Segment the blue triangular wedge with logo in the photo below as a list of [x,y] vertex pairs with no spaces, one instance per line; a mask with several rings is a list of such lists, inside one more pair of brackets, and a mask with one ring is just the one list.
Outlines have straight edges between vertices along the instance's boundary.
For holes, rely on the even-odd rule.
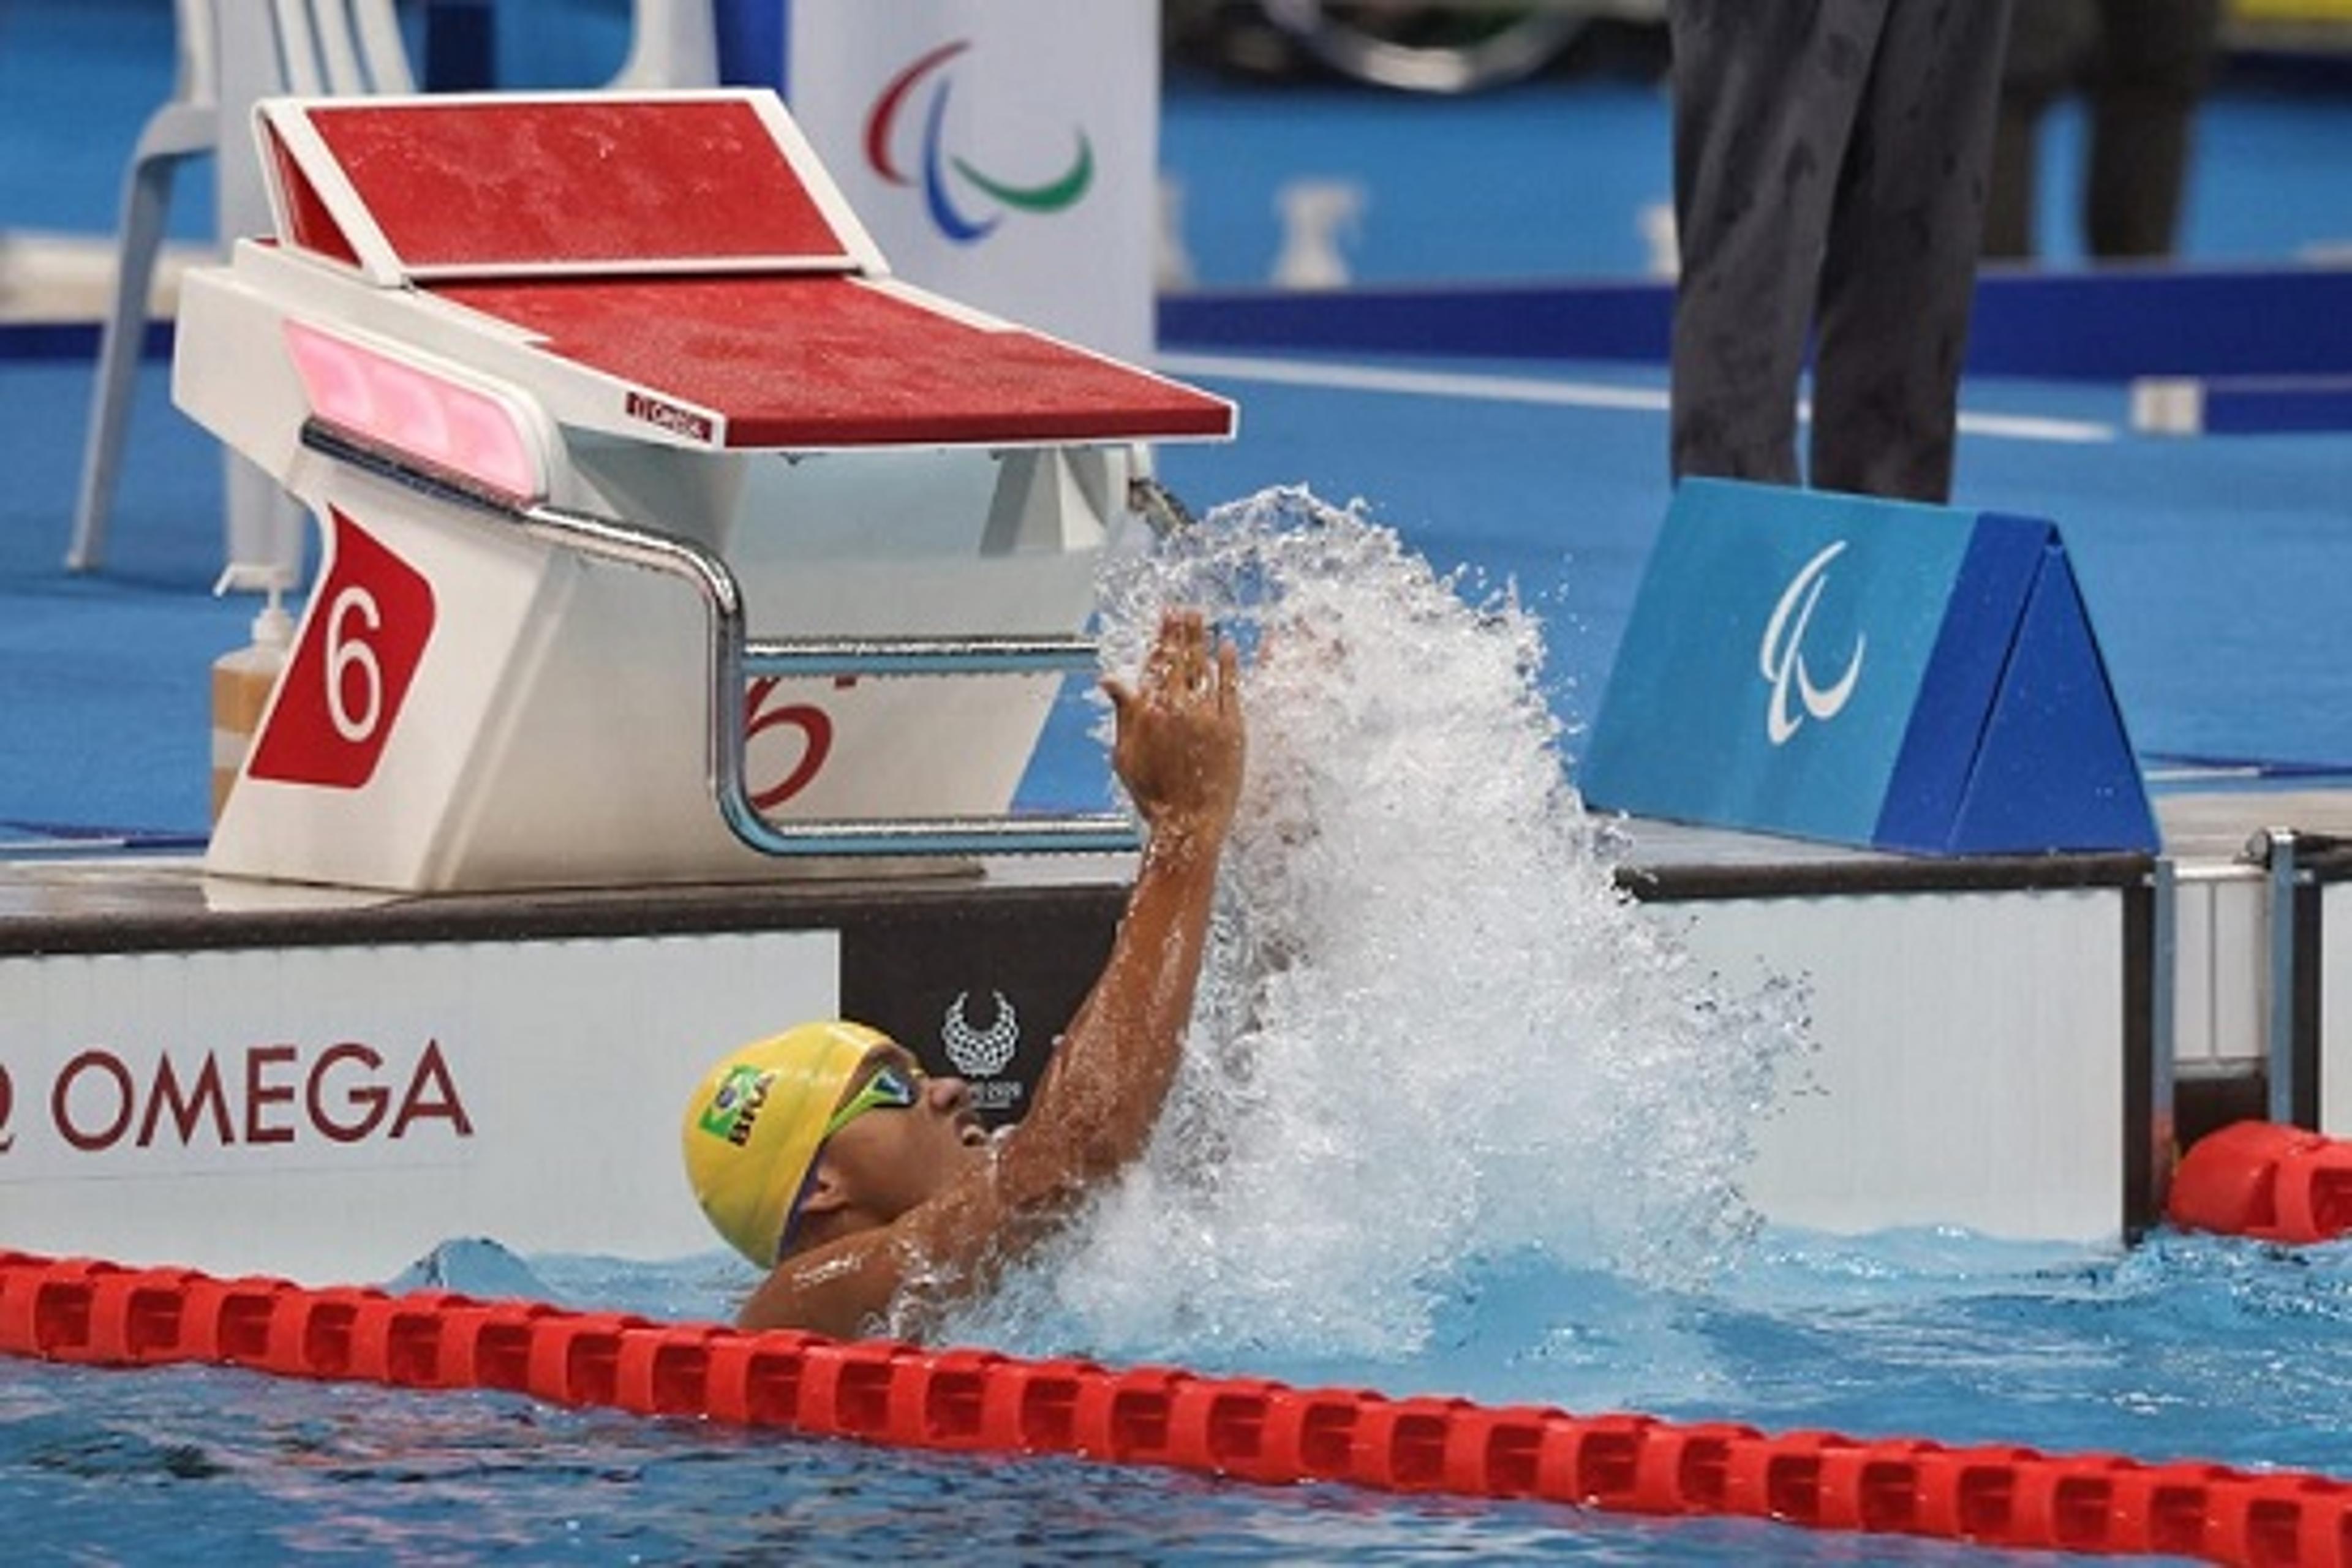
[[2155,849],[2154,820],[2074,574],[2055,526],[2043,521],[1771,487],[1694,479],[1681,486],[1647,569],[1578,779],[1591,804],[1642,815],[1923,854]]

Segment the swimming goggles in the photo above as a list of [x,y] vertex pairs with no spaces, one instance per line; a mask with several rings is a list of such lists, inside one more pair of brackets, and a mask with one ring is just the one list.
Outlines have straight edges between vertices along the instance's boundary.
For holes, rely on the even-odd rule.
[[857,1117],[876,1108],[909,1109],[916,1105],[921,1095],[922,1076],[918,1072],[887,1065],[877,1069],[848,1101],[840,1107],[826,1122],[820,1140],[820,1146]]
[[[887,1066],[878,1068],[849,1100],[834,1112],[824,1128],[818,1142],[818,1148],[856,1118],[875,1108],[910,1109],[920,1100],[923,1076],[917,1070]],[[792,1241],[803,1207],[816,1182],[818,1166],[813,1156],[799,1190],[786,1211],[778,1240],[777,1258],[789,1257]]]

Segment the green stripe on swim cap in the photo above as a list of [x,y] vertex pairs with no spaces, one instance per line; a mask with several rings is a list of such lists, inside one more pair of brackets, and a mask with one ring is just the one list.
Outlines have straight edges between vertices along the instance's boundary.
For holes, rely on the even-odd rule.
[[795,1202],[823,1140],[824,1125],[871,1050],[890,1041],[879,1032],[854,1022],[828,1021],[805,1024],[733,1052],[706,1073],[686,1107],[681,1136],[688,1181],[706,1215],[726,1241],[760,1268],[773,1267],[790,1206]]

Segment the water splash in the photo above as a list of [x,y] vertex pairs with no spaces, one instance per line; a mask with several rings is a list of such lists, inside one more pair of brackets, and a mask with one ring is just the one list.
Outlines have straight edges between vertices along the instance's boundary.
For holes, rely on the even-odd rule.
[[1486,1259],[1528,1255],[1670,1284],[1706,1269],[1754,1223],[1738,1188],[1750,1118],[1769,1096],[1773,1063],[1798,1028],[1790,995],[1734,996],[1696,968],[1664,927],[1616,891],[1601,825],[1585,814],[1562,769],[1559,723],[1543,695],[1541,626],[1507,589],[1475,598],[1356,510],[1333,509],[1299,489],[1276,489],[1227,507],[1111,568],[1105,585],[1103,638],[1114,668],[1135,668],[1165,605],[1198,605],[1255,653],[1244,687],[1251,728],[1249,770],[1187,1058],[1148,1159],[1058,1248],[957,1325],[962,1333],[1012,1345],[1082,1342],[1117,1353],[1401,1356],[1417,1352]]

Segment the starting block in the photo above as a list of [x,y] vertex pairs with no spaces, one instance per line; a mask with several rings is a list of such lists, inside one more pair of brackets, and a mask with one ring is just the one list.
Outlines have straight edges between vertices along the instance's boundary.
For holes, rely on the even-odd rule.
[[421,891],[773,876],[780,856],[866,858],[1120,847],[1132,837],[1119,816],[1006,816],[1064,671],[1090,666],[1094,566],[1111,538],[1168,499],[1151,483],[1146,442],[1231,436],[1234,410],[1223,401],[899,283],[776,98],[766,92],[265,100],[255,116],[276,231],[185,281],[173,384],[181,406],[299,497],[324,529],[323,563],[287,664],[211,843],[209,871]]
[[1792,489],[1694,479],[1681,484],[1637,595],[1579,780],[1588,803],[1636,815],[1912,853],[1946,855],[2158,849],[2155,818],[2059,531],[2049,521]]

